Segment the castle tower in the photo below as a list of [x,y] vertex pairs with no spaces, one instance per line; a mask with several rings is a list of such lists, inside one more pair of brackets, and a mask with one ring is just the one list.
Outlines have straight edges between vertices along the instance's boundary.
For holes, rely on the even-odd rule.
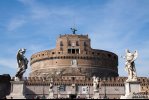
[[118,67],[117,69],[118,63],[118,56],[115,54],[111,52],[103,50],[96,49],[92,49],[90,43],[91,41],[88,35],[81,35],[75,34],[75,31],[73,31],[73,34],[70,34],[60,35],[57,40],[55,49],[42,51],[34,54],[31,57],[31,61],[30,66],[31,64],[31,70],[30,77],[39,77],[50,76],[48,77],[55,76],[53,77],[64,75],[68,75],[66,74],[73,75],[85,75],[90,77],[94,75],[101,77],[117,77],[118,75]]

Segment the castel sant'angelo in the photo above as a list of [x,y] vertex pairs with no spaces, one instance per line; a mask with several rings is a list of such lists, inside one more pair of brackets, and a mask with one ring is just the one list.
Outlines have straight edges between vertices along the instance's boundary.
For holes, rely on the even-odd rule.
[[91,77],[94,75],[100,77],[117,77],[118,75],[118,56],[115,54],[111,52],[103,50],[95,49],[91,48],[91,41],[88,35],[80,35],[73,33],[75,34],[70,34],[60,35],[57,40],[56,44],[56,48],[51,50],[47,50],[36,53],[31,56],[31,64],[30,62],[31,67],[31,71],[30,76],[32,77],[41,76],[41,77],[45,75],[45,74],[49,76],[58,76],[71,74],[74,75],[84,75],[90,77]]

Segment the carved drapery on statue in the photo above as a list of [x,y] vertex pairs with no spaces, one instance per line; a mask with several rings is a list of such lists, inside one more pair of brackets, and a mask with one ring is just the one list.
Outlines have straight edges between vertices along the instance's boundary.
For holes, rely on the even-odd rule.
[[99,81],[98,83],[99,79],[100,78],[93,76],[93,90],[94,92],[98,91],[99,85]]
[[138,54],[137,49],[134,53],[130,53],[130,51],[126,49],[126,54],[124,58],[126,60],[125,65],[125,69],[128,74],[128,79],[125,81],[137,81],[137,75],[134,61],[135,61],[138,56]]
[[15,76],[16,76],[15,81],[19,81],[22,80],[23,76],[23,75],[25,72],[28,66],[28,61],[26,57],[24,55],[26,51],[26,49],[22,48],[21,50],[20,48],[17,54],[17,60],[18,66],[18,70]]

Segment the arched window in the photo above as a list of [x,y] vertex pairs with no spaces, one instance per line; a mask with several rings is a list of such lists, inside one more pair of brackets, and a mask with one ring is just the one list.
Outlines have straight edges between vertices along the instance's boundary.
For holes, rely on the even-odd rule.
[[60,46],[63,46],[63,42],[61,40],[60,42]]

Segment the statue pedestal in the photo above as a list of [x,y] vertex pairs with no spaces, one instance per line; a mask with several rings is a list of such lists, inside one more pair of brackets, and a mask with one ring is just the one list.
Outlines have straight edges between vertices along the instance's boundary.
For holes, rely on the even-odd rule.
[[53,90],[49,92],[48,100],[49,99],[54,99],[54,94]]
[[94,91],[93,97],[91,98],[95,99],[99,99],[99,91]]
[[25,95],[24,94],[24,89],[25,91],[24,86],[24,81],[11,81],[11,92],[9,96],[7,96],[7,99],[26,99]]
[[86,99],[90,99],[90,97],[88,93],[86,96]]
[[133,97],[133,93],[139,93],[141,91],[140,82],[136,81],[128,81],[130,82],[125,82],[125,96],[121,96],[121,99],[132,99]]

